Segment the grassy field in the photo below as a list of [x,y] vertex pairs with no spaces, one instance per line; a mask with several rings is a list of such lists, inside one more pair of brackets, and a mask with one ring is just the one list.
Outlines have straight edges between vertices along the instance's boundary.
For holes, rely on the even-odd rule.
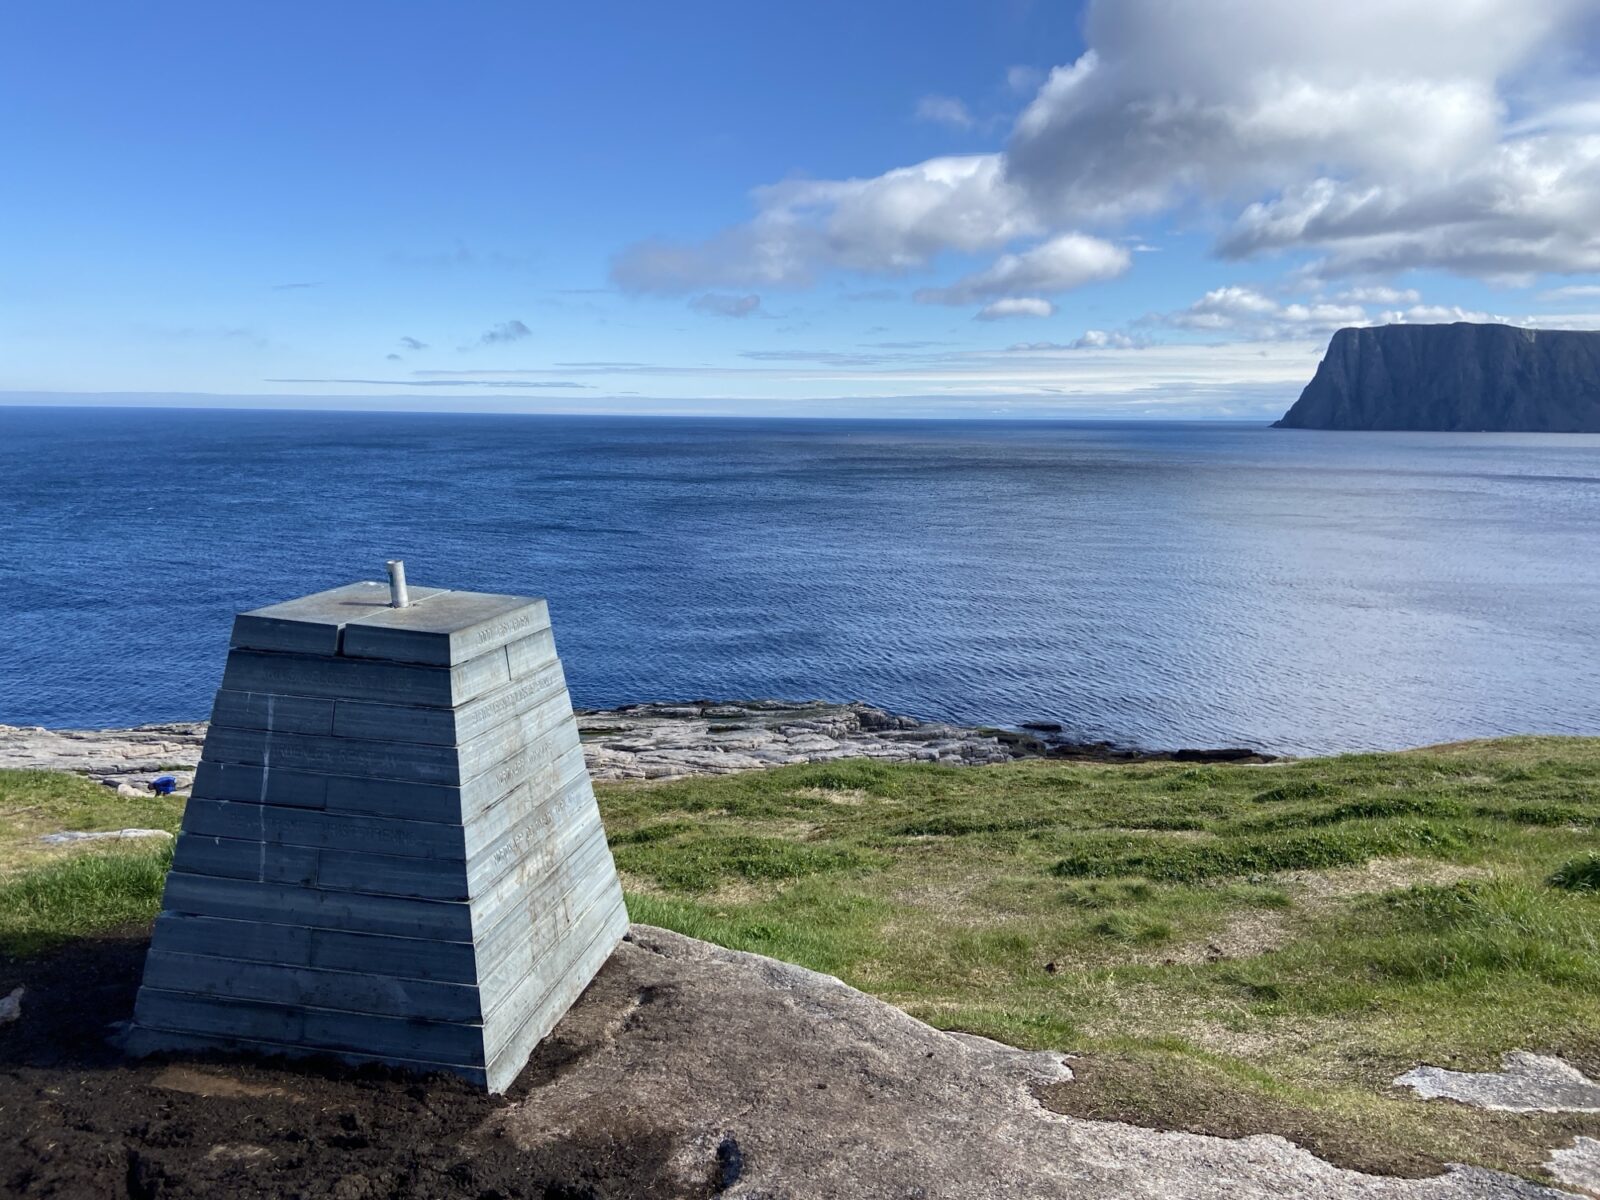
[[[828,971],[938,1026],[1079,1054],[1078,1079],[1049,1098],[1063,1112],[1226,1134],[1279,1132],[1346,1166],[1412,1173],[1457,1160],[1534,1174],[1550,1146],[1600,1132],[1596,1116],[1491,1114],[1395,1092],[1391,1079],[1417,1063],[1490,1070],[1512,1048],[1561,1054],[1600,1078],[1600,740],[1526,738],[1261,766],[1018,764],[976,770],[847,762],[672,783],[603,786],[600,799],[634,919]],[[33,864],[14,845],[0,852],[0,951],[31,952],[62,936],[154,913],[163,856],[146,848]],[[178,812],[155,801],[120,801],[60,776],[14,776],[0,784],[0,809],[14,822],[174,825]]]
[[39,843],[39,835],[63,830],[96,831],[134,827],[178,830],[183,800],[174,797],[122,798],[110,789],[76,776],[57,772],[0,770],[0,956],[20,956],[45,950],[69,939],[152,917],[158,907],[164,875],[171,856],[171,842],[89,843],[75,848],[52,847]]

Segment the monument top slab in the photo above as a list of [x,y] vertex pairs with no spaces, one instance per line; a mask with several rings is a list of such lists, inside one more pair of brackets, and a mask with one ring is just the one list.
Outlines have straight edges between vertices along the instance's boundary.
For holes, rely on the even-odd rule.
[[547,604],[540,598],[411,586],[407,607],[392,607],[390,585],[366,580],[253,610],[236,616],[230,644],[235,648],[386,660],[448,667],[544,630],[549,625]]
[[412,604],[404,608],[388,608],[346,623],[342,652],[347,657],[375,658],[448,667],[534,634],[550,626],[546,601],[540,598],[444,590],[417,601],[414,590]]

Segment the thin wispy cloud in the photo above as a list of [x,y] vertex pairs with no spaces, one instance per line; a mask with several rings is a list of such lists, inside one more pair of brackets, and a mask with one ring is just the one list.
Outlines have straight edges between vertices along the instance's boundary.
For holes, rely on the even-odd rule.
[[[511,344],[522,341],[532,336],[532,331],[522,320],[512,319],[493,326],[479,337],[474,345],[491,347]],[[470,345],[462,349],[471,349]]]
[[272,341],[257,330],[247,327],[209,326],[138,326],[139,332],[146,336],[158,339],[194,342],[210,342],[245,346],[258,350],[272,349]]
[[918,101],[915,112],[917,119],[942,125],[957,130],[970,130],[978,123],[963,101],[955,97],[939,95],[925,95]]
[[524,388],[533,389],[590,389],[593,385],[570,381],[515,380],[476,378],[434,379],[314,378],[293,378],[267,378],[262,382],[283,384],[362,385],[429,388],[450,387]]
[[974,315],[974,320],[991,321],[1021,317],[1034,318],[1045,318],[1055,315],[1056,307],[1051,301],[1038,297],[1003,297],[987,304]]
[[689,307],[695,311],[706,314],[739,319],[761,314],[761,297],[756,294],[739,295],[715,293],[706,293],[689,300]]

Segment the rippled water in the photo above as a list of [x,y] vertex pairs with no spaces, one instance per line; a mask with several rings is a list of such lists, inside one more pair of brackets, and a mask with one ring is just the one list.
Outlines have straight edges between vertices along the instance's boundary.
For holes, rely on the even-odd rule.
[[404,556],[413,583],[547,594],[577,703],[598,706],[645,699],[756,696],[859,698],[922,716],[999,723],[1054,719],[1080,735],[1152,746],[1250,744],[1290,752],[1397,746],[1516,731],[1600,732],[1600,436],[1313,433],[1237,425],[789,422],[238,412],[0,409],[0,510],[5,528],[0,634],[0,722],[89,727],[204,716],[219,677],[232,612],[380,573],[384,558]]

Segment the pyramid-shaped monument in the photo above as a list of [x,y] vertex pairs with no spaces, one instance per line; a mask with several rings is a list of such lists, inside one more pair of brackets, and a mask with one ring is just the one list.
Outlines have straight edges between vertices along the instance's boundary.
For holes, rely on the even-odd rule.
[[628,926],[543,599],[406,586],[392,583],[357,583],[239,615],[154,933],[127,1046],[134,1052],[235,1049],[285,1054],[320,1054],[459,1074],[501,1092],[603,964]]

